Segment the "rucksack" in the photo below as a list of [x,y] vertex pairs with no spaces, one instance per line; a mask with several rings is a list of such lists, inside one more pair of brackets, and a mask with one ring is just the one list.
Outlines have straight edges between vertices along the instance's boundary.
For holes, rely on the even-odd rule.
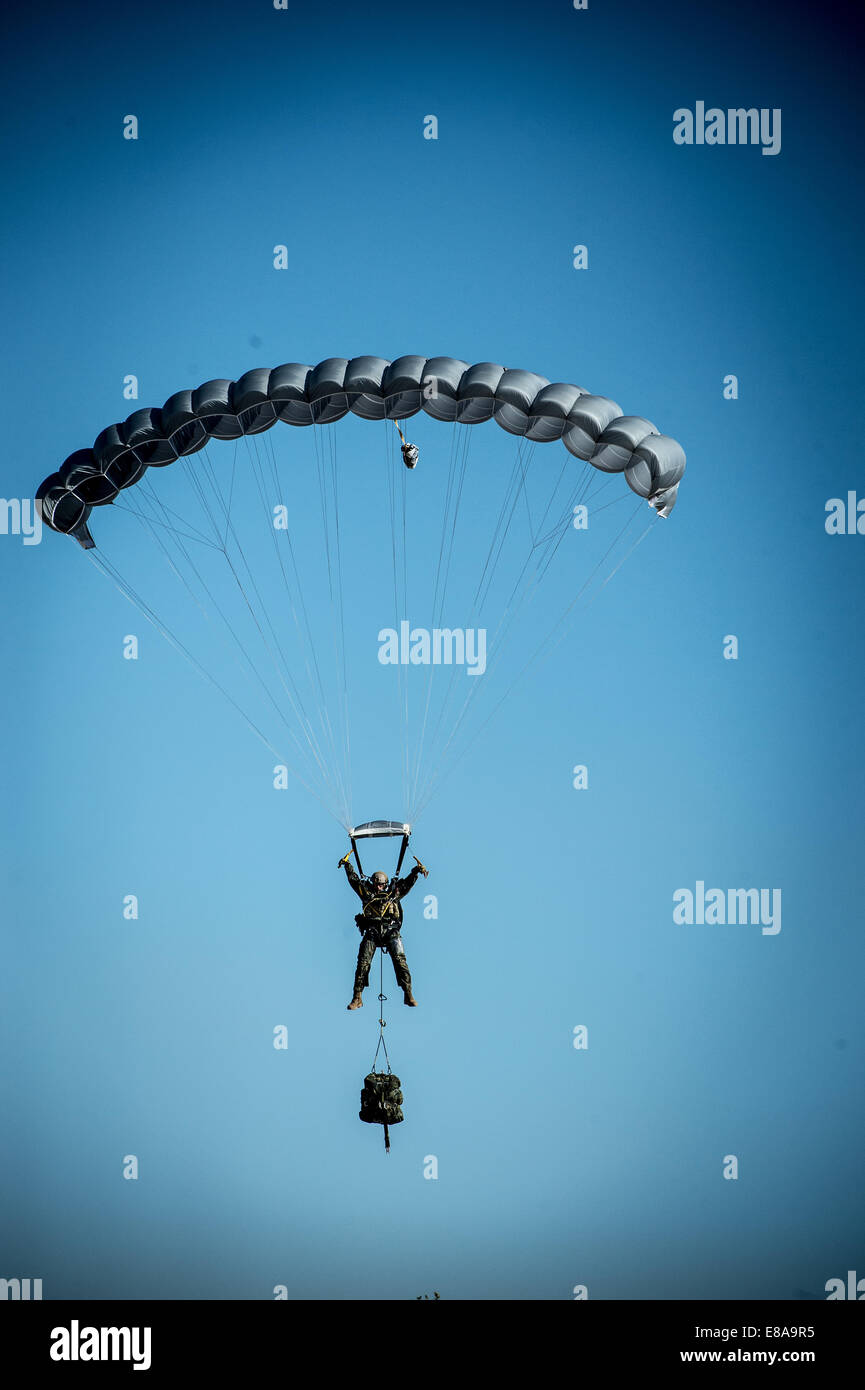
[[392,1073],[382,1073],[372,1072],[365,1077],[361,1098],[361,1106],[359,1117],[363,1122],[383,1125],[385,1132],[385,1148],[389,1150],[388,1126],[404,1121],[401,1107],[403,1100],[399,1077]]

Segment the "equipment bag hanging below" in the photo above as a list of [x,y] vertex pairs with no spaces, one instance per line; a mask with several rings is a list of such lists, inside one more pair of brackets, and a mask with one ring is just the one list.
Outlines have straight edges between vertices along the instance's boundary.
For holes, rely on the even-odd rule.
[[359,1117],[363,1122],[383,1125],[386,1151],[390,1148],[388,1129],[389,1125],[402,1122],[403,1118],[401,1107],[403,1100],[399,1077],[392,1073],[382,1073],[372,1072],[366,1076],[361,1096],[361,1106]]

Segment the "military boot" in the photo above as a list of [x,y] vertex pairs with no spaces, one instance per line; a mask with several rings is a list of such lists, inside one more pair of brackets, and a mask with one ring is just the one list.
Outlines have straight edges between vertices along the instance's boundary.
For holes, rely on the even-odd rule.
[[417,1002],[412,993],[411,987],[410,985],[404,988],[404,1004],[408,1006],[417,1007]]
[[352,1001],[350,1003],[347,1007],[348,1011],[359,1009],[363,1006],[361,991],[355,990]]

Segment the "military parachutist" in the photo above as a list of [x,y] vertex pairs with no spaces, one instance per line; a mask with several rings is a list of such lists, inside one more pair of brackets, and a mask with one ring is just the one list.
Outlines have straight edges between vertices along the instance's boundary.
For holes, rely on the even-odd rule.
[[383,870],[376,871],[368,880],[361,877],[349,862],[350,850],[339,862],[338,867],[344,867],[350,885],[361,899],[364,909],[354,917],[362,936],[357,959],[352,1002],[347,1006],[350,1011],[362,1007],[362,990],[368,986],[370,967],[377,948],[385,948],[391,957],[397,982],[403,991],[405,1005],[414,1007],[417,1003],[413,996],[411,979],[400,934],[403,917],[401,899],[411,890],[420,874],[428,876],[428,870],[415,855],[416,865],[406,877],[389,879]]

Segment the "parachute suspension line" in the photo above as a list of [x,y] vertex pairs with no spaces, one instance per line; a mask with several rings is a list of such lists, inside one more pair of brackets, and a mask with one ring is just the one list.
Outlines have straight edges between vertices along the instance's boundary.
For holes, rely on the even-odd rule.
[[[622,558],[610,572],[589,600],[586,606],[590,606],[630,556],[642,542],[652,529],[654,529],[660,519],[657,515],[650,520],[645,529]],[[557,647],[563,639],[564,632],[556,645]]]
[[[514,492],[505,525],[501,533],[494,560],[486,581],[486,587],[482,594],[483,576],[476,592],[469,621],[470,627],[481,617],[484,606],[489,596],[521,491],[525,497],[527,510],[529,506],[526,485],[528,469],[534,458],[535,446],[534,441],[530,442],[528,459],[524,462],[523,453],[525,441],[521,436],[518,440],[510,488],[512,491],[519,473],[519,483]],[[530,523],[530,536],[532,543],[522,570],[508,601],[509,606],[517,590],[535,549],[534,533]],[[494,649],[508,610],[499,619],[493,641]],[[455,683],[455,669],[451,673],[451,679],[446,703],[448,703]],[[485,574],[490,558],[488,553]],[[495,532],[490,548],[491,555]]]
[[[279,562],[298,638],[301,644],[307,677],[314,697],[317,701],[319,721],[330,748],[334,766],[337,762],[336,745],[315,644],[313,640],[302,581],[290,529],[286,526],[284,530],[297,592],[298,604],[294,601],[289,580],[282,562],[282,555],[279,551]],[[271,476],[274,498],[281,496],[276,457],[271,434],[264,436],[264,450]],[[344,810],[346,829],[351,823],[350,815]],[[303,631],[298,616],[298,605],[303,619]]]
[[[583,500],[587,503],[591,501],[609,487],[618,475],[610,472],[594,491],[587,493]],[[621,494],[621,498],[615,500],[620,500],[628,494]]]
[[[286,675],[290,681],[286,659],[240,541],[229,515],[206,447],[202,452],[202,470],[208,478],[226,516],[227,528],[237,548],[240,560],[247,574],[256,599],[261,608],[262,620],[270,632],[275,648],[279,655],[278,659],[267,637],[238,571],[228,552],[227,543],[222,549],[222,553],[272,664],[276,675],[286,694],[312,748],[314,744],[309,738],[309,732],[298,715]],[[200,479],[195,471],[188,467],[188,460],[184,459],[188,478],[212,522],[216,535],[221,534]],[[253,669],[280,718],[285,722],[284,715],[263,678],[253,663]],[[326,785],[330,780],[320,763],[320,769],[324,774]]]
[[[175,528],[166,521],[166,529],[186,563],[228,631],[250,670],[257,680],[281,721],[286,727],[293,743],[303,758],[305,752],[266,683],[253,658],[202,575]],[[169,566],[183,584],[206,619],[209,614],[184,575],[178,567],[161,537],[153,528],[156,518],[129,508],[149,533],[163,554]],[[317,753],[295,709],[295,714],[310,744],[326,793],[335,800],[334,790],[326,769]],[[149,497],[154,508],[161,510],[167,519],[168,513],[148,479],[144,479],[141,486],[144,499]],[[217,531],[217,544],[207,542],[208,546],[225,555],[224,547]],[[210,518],[212,529],[215,529],[215,520],[205,497],[203,509]],[[194,485],[193,494],[198,497],[198,490]],[[294,769],[290,769],[295,776],[299,776]],[[190,477],[187,469],[184,476]]]
[[[518,618],[530,602],[548,570],[562,541],[569,530],[574,512],[574,502],[583,495],[590,481],[591,468],[585,463],[583,472],[556,523],[541,541],[534,540],[497,624],[493,639],[493,645],[500,654]],[[520,594],[520,588],[538,547],[545,547],[535,565],[534,572]],[[545,521],[561,482],[560,473],[544,513]],[[503,640],[499,644],[500,633]]]
[[[570,602],[561,617],[556,622],[548,635],[537,649],[535,655],[541,651],[546,642],[564,621],[575,605],[588,590],[597,574],[639,512],[640,508],[639,503],[630,514],[603,554],[592,569],[575,596]],[[491,675],[495,670],[501,659],[501,648],[497,653],[490,668]],[[522,669],[520,675],[526,670],[536,657],[532,656]],[[610,577],[621,567],[622,560],[611,572]],[[514,681],[508,689],[513,689]],[[602,589],[608,580],[601,585]]]
[[[496,629],[495,642],[503,625],[509,626],[527,604],[546,573],[562,540],[567,533],[573,513],[573,502],[580,492],[579,483],[559,519],[545,536],[538,540],[533,537],[532,544],[514,584]],[[546,547],[535,562],[534,576],[525,587],[514,611],[513,605],[535,553],[541,547]],[[541,524],[545,520],[561,482],[561,474],[549,499]]]
[[[439,626],[443,616],[459,511],[467,469],[472,428],[455,421],[452,433],[448,472],[448,478],[442,524],[442,532],[432,598],[431,625],[433,629]],[[408,815],[410,822],[414,817],[413,808],[416,802],[418,785],[423,763],[424,746],[429,717],[435,666],[431,661],[429,672],[422,724],[416,751],[413,780]],[[438,731],[437,723],[431,742],[433,745]]]
[[[438,596],[452,495],[453,491],[456,463],[462,438],[459,422],[454,421],[451,436],[448,469],[448,474],[442,520],[442,530],[432,596],[431,613],[431,627],[435,627]],[[428,677],[422,724],[415,754],[415,764],[410,803],[407,808],[407,814],[410,822],[413,818],[413,807],[416,799],[418,779],[422,762],[423,750],[430,707],[434,669],[431,664]]]
[[[392,559],[395,625],[395,630],[399,633],[401,618],[407,618],[407,586],[400,591],[400,574],[406,574],[406,561],[404,553],[402,566],[398,557],[399,532],[397,518],[396,478],[395,473],[396,466],[392,432],[386,428],[385,441],[385,464]],[[409,726],[408,678],[400,661],[397,673],[397,691],[399,715],[402,729],[400,759],[400,769],[403,786],[403,803],[408,815],[408,760]]]
[[463,436],[459,431],[468,428],[455,421],[453,425],[449,457],[448,474],[442,520],[442,530],[435,576],[431,611],[434,619],[436,613],[445,546],[447,539],[447,529],[453,493],[457,462],[460,452]]
[[[582,475],[578,480],[558,520],[543,542],[546,546],[546,554],[542,555],[538,583],[542,579],[549,568],[561,542],[573,523],[576,508],[586,502],[594,471],[588,463],[584,462]],[[626,500],[630,493],[620,493],[620,500]]]
[[[226,523],[225,539],[222,543],[221,550],[237,586],[264,645],[271,657],[276,672],[285,687],[285,682],[254,607],[236,567],[228,551],[227,540],[229,533],[237,549],[239,560],[248,577],[248,582],[261,609],[262,618],[269,630],[285,667],[285,659],[264,602],[260,593],[239,537],[231,520],[229,511],[220,489],[217,476],[206,448],[202,452],[201,468],[222,508]],[[207,512],[217,536],[221,536],[218,520],[210,506],[205,489],[195,471],[188,466],[188,460],[184,460],[188,477]]]
[[[538,524],[537,531],[540,532],[552,506],[555,497],[560,487],[566,471],[571,464],[571,460],[566,454],[558,477],[549,498],[545,509]],[[543,543],[544,537],[539,538],[533,533],[533,550]]]
[[468,462],[469,448],[472,436],[470,426],[464,426],[464,436],[462,442],[461,456],[457,472],[456,496],[453,500],[453,514],[448,541],[444,575],[440,590],[438,615],[434,625],[438,624],[443,614],[455,543],[457,526]]
[[[238,556],[260,608],[262,620],[269,630],[276,649],[287,672],[287,663],[267,608],[246,556],[241,540],[230,517],[230,512],[221,491],[216,473],[206,448],[202,454],[202,467],[221,506],[226,520],[226,537],[222,552],[228,562],[233,576],[262,639],[270,654],[277,674],[285,685],[284,679],[239,574],[228,552],[227,539],[229,532],[237,550]],[[202,496],[206,496],[197,477],[194,482]],[[235,455],[238,446],[235,440]]]
[[[501,705],[527,670],[532,664],[552,635],[565,620],[575,605],[588,589],[599,571],[637,514],[640,509],[638,504],[595,565],[566,609],[564,613],[517,675],[481,727],[485,727],[492,715]],[[463,723],[475,693],[473,688],[467,696],[442,755],[442,762],[450,745],[454,742]],[[499,649],[489,669],[490,676],[494,673],[501,660],[502,648]],[[463,756],[479,734],[480,728],[462,751]],[[619,562],[611,573],[615,573],[623,562]]]
[[[583,473],[572,493],[558,521],[542,542],[546,547],[546,552],[535,566],[535,573],[523,590],[514,607],[514,601],[538,542],[534,544],[525,562],[497,624],[492,643],[499,656],[490,669],[494,671],[506,647],[511,632],[522,613],[530,604],[536,591],[550,567],[562,541],[569,531],[576,504],[585,500],[592,479],[593,471],[588,463],[584,463]],[[595,515],[607,507],[626,500],[630,494],[626,493],[594,510]],[[614,546],[635,515],[637,508],[614,541]],[[592,495],[597,495],[603,488],[604,484]],[[598,564],[603,564],[606,554]],[[558,491],[559,482],[553,492]],[[552,503],[551,498],[546,511]]]
[[[399,607],[404,618],[409,620],[408,605],[407,558],[406,543],[407,469],[400,467],[391,435],[388,446],[389,461],[388,472],[391,483],[391,514],[393,533],[394,582],[400,593]],[[404,807],[408,808],[410,777],[409,768],[410,756],[409,751],[410,729],[408,673],[404,672],[402,683],[402,711],[403,733],[400,757]],[[405,445],[405,436],[397,423],[397,428],[401,442]],[[399,523],[401,502],[401,528]]]
[[[342,800],[342,812],[347,824],[349,817],[344,795],[340,796],[341,788],[337,789],[327,769],[326,762],[297,684],[282,649],[281,643],[276,642],[301,714],[294,710],[304,732],[321,775],[334,793],[337,801]],[[262,507],[263,521],[270,538],[293,613],[294,608],[277,540],[272,511],[268,505],[261,461],[257,445],[257,438],[246,436],[245,440],[250,468],[255,480]],[[268,618],[268,624],[273,632],[273,627]],[[322,724],[326,736],[328,729]]]
[[[407,468],[400,468],[394,452],[394,467],[398,473],[401,496],[402,524],[402,583],[403,605],[406,617],[408,617],[408,558],[407,535]],[[403,804],[408,809],[410,790],[410,733],[409,710],[409,688],[407,673],[404,685],[404,724],[405,732],[403,742]]]
[[332,811],[316,791],[288,761],[280,750],[271,742],[227,691],[190,652],[124,578],[117,568],[102,551],[93,548],[85,552],[91,562],[145,618],[187,661],[204,679],[222,694],[263,744],[319,802],[327,813],[337,820]]
[[[258,446],[258,436],[245,436],[250,468],[255,480],[262,509],[264,525],[269,535],[298,636],[303,641],[295,605],[277,536],[272,506],[268,504],[264,464]],[[334,782],[328,770],[325,758],[296,682],[286,662],[286,670],[303,716],[298,716],[321,774],[332,792],[336,801],[340,803],[345,825],[350,824],[350,813],[343,787]],[[325,739],[329,739],[334,765],[336,764],[335,748],[329,723],[323,716],[324,695],[322,690],[317,702],[318,717]],[[305,665],[313,699],[317,695],[307,659]],[[279,496],[278,486],[274,469],[273,495],[274,505]],[[290,537],[288,543],[291,551]]]
[[[530,589],[524,592],[524,597],[531,594],[548,569],[563,538],[568,531],[574,512],[575,503],[583,500],[594,472],[584,461],[583,470],[557,519],[546,533],[539,537],[532,534],[532,544],[509,597],[505,611],[506,615],[510,608],[536,551],[542,549],[541,557],[535,564],[536,579]],[[570,460],[566,457],[538,526],[538,532],[542,528],[553,506]],[[525,606],[521,598],[520,607]]]
[[403,469],[399,473],[402,498],[402,543],[403,565],[403,592],[406,597],[406,604],[408,593],[408,569],[407,558],[408,554],[407,537],[407,470]]
[[[525,489],[526,470],[522,465],[522,453],[524,441],[520,436],[517,444],[515,461],[510,481],[490,545],[482,574],[475,593],[473,613],[479,613],[490,591],[520,495]],[[495,555],[491,570],[489,567],[495,546]],[[507,520],[502,530],[502,523],[507,509]],[[498,535],[498,546],[494,545]],[[532,455],[535,448],[532,443]]]
[[[335,678],[341,689],[338,707],[341,713],[341,728],[332,733],[335,759],[347,817],[350,824],[350,742],[348,726],[348,706],[342,566],[340,540],[336,448],[333,429],[313,423],[312,427],[328,576],[328,588]],[[332,506],[334,515],[333,528],[329,520]],[[328,430],[323,438],[319,433],[320,428]]]
[[[521,467],[521,449],[524,441],[520,438],[517,445],[516,456],[508,486],[495,523],[480,578],[477,584],[467,625],[473,626],[475,617],[479,616],[489,592],[519,497],[519,490],[516,486],[518,474],[523,485],[526,473]],[[440,715],[439,725],[444,716],[455,680],[456,668],[451,673],[448,691]],[[490,570],[490,563],[495,549],[495,558]],[[496,549],[496,537],[499,536],[499,543]]]
[[[250,668],[258,677],[266,693],[271,695],[256,669],[255,663],[209,588],[180,538],[172,531],[175,543],[204,591],[230,632]],[[185,586],[202,613],[208,618],[207,610],[201,603],[186,578],[178,568],[162,539],[153,529],[152,523],[153,519],[141,513],[134,513],[162,551],[169,566]],[[271,696],[271,701],[288,729],[293,742],[298,746],[296,737]],[[158,507],[162,505],[154,491],[151,498]]]
[[[571,611],[587,591],[601,568],[640,510],[639,503],[598,561],[562,615],[513,679],[507,689],[477,729],[469,735],[468,741],[460,751],[460,758],[464,757],[527,671],[537,659],[558,628],[563,624]],[[446,774],[441,770],[445,762],[449,748],[454,743],[465,720],[475,692],[473,688],[468,694],[439,761],[439,770],[431,780],[427,797],[418,812],[426,806]],[[614,567],[599,588],[603,589],[635,548],[635,544]],[[501,659],[501,648],[489,669],[490,676],[494,673]],[[588,607],[600,590],[596,590],[595,594],[585,603],[583,611]]]
[[[300,636],[296,608],[278,542],[272,507],[268,504],[263,461],[259,452],[257,436],[245,436],[251,471],[255,479],[260,500],[265,527],[269,535],[283,583],[296,629]],[[330,782],[320,747],[295,679],[289,672],[292,687],[296,693],[302,716],[302,725],[323,776]],[[306,668],[314,699],[315,691],[307,661]],[[273,497],[278,498],[278,490],[274,487]],[[343,814],[347,816],[347,808],[343,806]],[[321,723],[321,710],[319,701],[319,718]],[[328,733],[322,722],[323,732]]]
[[531,513],[531,508],[526,481],[529,467],[534,457],[534,441],[531,441],[532,446],[527,463],[522,469],[521,491],[525,502],[529,534],[534,547],[535,531]]
[[[167,530],[176,537],[184,536],[187,540],[199,542],[210,549],[219,550],[221,546],[197,531],[181,531],[178,527],[168,520],[159,521],[156,517],[150,517],[153,524]],[[138,485],[137,493],[143,496],[149,491],[153,494],[152,502],[160,508],[165,517],[175,516],[186,526],[190,525],[188,519],[181,517],[157,498],[150,480],[145,477]],[[111,504],[114,510],[128,513],[141,519],[143,515],[141,510],[131,505],[116,500]]]
[[[186,589],[201,613],[207,618],[207,611],[185,574],[181,572],[159,532],[153,529],[155,525],[164,527],[185,559],[190,568],[202,584],[194,562],[183,544],[181,534],[168,522],[160,522],[157,517],[148,514],[142,509],[127,506],[126,510],[140,522],[144,530],[148,532],[162,553],[168,565]],[[144,479],[140,485],[140,491],[144,502],[150,501],[151,505],[165,514],[165,509],[148,480]],[[215,550],[219,548],[208,541],[204,543]]]
[[[237,441],[235,441],[235,446],[233,454],[231,480],[229,492],[228,502],[226,510],[226,531],[223,537],[223,548],[227,544],[228,528],[228,518],[231,512],[231,506],[233,499],[238,453]],[[249,437],[244,436],[245,440]]]
[[[548,569],[563,538],[568,533],[577,499],[585,496],[596,471],[585,462],[582,471],[553,527],[539,540],[530,524],[531,544],[504,610],[498,620],[491,644],[498,657],[490,671],[494,670],[507,648],[508,640],[518,619],[529,604]],[[534,442],[529,440],[532,452],[524,463],[524,439],[520,438],[517,443],[516,460],[504,501],[500,510],[476,599],[480,594],[497,535],[509,509],[505,535],[509,526],[518,495],[513,487],[525,492],[527,511],[531,516],[526,485],[526,481],[533,456]],[[500,559],[505,538],[502,534],[482,598],[473,605],[470,625],[479,616],[490,590],[495,571]],[[550,494],[537,528],[541,530],[553,507],[570,460],[566,458]],[[439,725],[443,722],[454,689],[456,669],[451,674],[447,696],[440,712]],[[473,685],[457,719],[457,725],[462,720],[470,697],[477,698],[477,689]],[[534,557],[534,571],[519,592]],[[540,548],[542,554],[537,558],[534,552]]]
[[[594,516],[610,507],[615,506],[628,499],[629,493],[622,493],[620,496],[613,498],[598,507],[594,508]],[[652,523],[649,524],[651,529]]]
[[[541,553],[535,567],[541,578],[549,567],[561,541],[573,523],[576,507],[584,503],[591,483],[593,470],[589,464],[584,461],[582,470],[556,518],[546,533],[535,541],[530,559],[538,549]],[[559,492],[557,483],[555,493]],[[550,499],[550,507],[554,499]]]
[[[577,503],[585,499],[594,471],[588,463],[584,463],[582,472],[554,526],[541,540],[533,543],[497,624],[492,645],[498,656],[490,671],[496,668],[518,619],[529,605],[552,563],[564,537],[568,534]],[[538,546],[545,547],[535,565],[534,573],[519,594],[520,587]],[[561,473],[546,507],[541,525],[551,509],[562,479]],[[626,494],[618,500],[626,500]]]
[[[345,789],[346,806],[350,818],[350,740],[348,722],[348,691],[345,644],[344,597],[339,516],[339,504],[337,478],[336,436],[333,427],[328,426],[321,442],[328,450],[328,460],[324,459],[324,450],[321,451],[321,464],[325,495],[327,497],[327,477],[324,466],[329,462],[334,515],[333,535],[334,543],[336,579],[336,606],[331,595],[331,621],[333,640],[335,673],[337,682],[341,684],[341,708],[342,718],[340,744],[342,751],[343,768],[339,777]],[[328,558],[329,576],[331,576],[331,556],[329,552]]]
[[[556,632],[566,621],[569,615],[585,593],[600,569],[641,509],[639,502],[601,558],[560,617],[514,678],[510,685],[484,720],[469,737],[468,741],[460,751],[460,759],[465,756],[528,670],[538,659]],[[444,768],[445,759],[448,749],[456,736],[474,692],[470,691],[453,731],[443,752],[438,771],[430,782],[425,800],[416,812],[415,820],[426,807],[457,760],[452,760],[449,767]],[[585,611],[636,549],[656,523],[651,520],[647,527],[621,559],[615,565],[580,611]],[[555,645],[549,648],[541,660],[541,665],[560,644],[566,634],[564,630]],[[498,663],[498,658],[489,670],[491,675]]]
[[[488,596],[519,497],[520,491],[524,491],[528,465],[523,464],[523,445],[525,441],[520,437],[517,444],[515,459],[510,479],[493,528],[483,567],[475,591],[470,615],[465,626],[472,627]],[[453,665],[444,698],[440,705],[430,745],[430,763],[438,762],[438,756],[433,757],[437,743],[454,691],[457,667]],[[530,442],[529,465],[534,455],[534,443]],[[496,548],[497,536],[500,542]]]
[[[226,547],[222,552],[225,558],[272,663],[275,672],[309,741],[315,757],[317,750],[314,738],[310,737],[311,731],[297,713],[289,683],[293,684],[286,657],[233,523],[230,518],[209,456],[204,459],[205,473],[210,475],[211,484],[226,515],[227,529],[238,550],[239,557],[247,574],[261,611],[262,619],[270,634],[279,659],[270,644],[250,598]],[[325,778],[326,784],[331,782],[321,760],[319,766]]]
[[[641,510],[641,505],[638,503],[601,559],[584,585],[569,605],[515,680],[519,680],[524,671],[528,668],[560,627],[564,629],[558,639],[541,660],[542,663],[559,647],[567,634],[564,626],[568,616],[573,609],[599,569]],[[584,604],[582,612],[587,611],[610,581],[656,525],[659,519],[656,515],[649,523],[637,539],[617,562]],[[503,702],[509,692],[505,692],[498,704]]]
[[342,687],[347,809],[351,819],[352,790],[351,781],[351,751],[347,667],[347,650],[345,640],[345,617],[343,576],[341,552],[340,517],[338,485],[337,442],[336,433],[332,428],[329,433],[331,448],[333,491],[335,514],[337,565],[339,604],[340,642],[339,647],[342,657]]

